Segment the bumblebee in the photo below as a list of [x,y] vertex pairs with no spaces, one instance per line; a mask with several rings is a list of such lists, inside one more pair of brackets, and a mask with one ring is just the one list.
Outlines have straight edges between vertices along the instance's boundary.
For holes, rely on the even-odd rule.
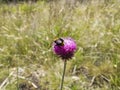
[[59,38],[54,41],[55,42],[57,46],[63,46],[64,44],[64,40],[61,38]]

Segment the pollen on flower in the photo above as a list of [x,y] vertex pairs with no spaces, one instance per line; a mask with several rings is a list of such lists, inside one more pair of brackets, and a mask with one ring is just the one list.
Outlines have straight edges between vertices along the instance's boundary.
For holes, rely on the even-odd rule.
[[[65,60],[70,59],[74,56],[74,54],[75,50],[76,52],[76,46],[77,48],[75,41],[71,38],[59,38],[61,39],[57,39],[55,43],[54,41],[53,47],[53,51],[63,59],[67,59]],[[62,43],[63,43],[63,44],[62,45]]]

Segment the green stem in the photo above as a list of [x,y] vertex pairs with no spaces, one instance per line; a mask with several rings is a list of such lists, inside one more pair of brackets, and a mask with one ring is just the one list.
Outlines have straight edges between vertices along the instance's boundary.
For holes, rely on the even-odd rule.
[[17,82],[17,90],[19,90],[19,77],[18,79],[19,71],[19,59],[17,59],[17,69],[16,67],[17,71],[16,70],[17,74],[17,78],[16,76]]
[[64,81],[65,72],[66,68],[67,60],[64,60],[64,68],[62,78],[60,90],[62,90]]

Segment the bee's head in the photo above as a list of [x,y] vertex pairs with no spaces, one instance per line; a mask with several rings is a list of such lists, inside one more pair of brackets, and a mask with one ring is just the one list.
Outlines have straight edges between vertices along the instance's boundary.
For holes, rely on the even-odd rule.
[[57,44],[55,45],[62,46],[64,45],[64,40],[61,38],[56,39],[54,42]]

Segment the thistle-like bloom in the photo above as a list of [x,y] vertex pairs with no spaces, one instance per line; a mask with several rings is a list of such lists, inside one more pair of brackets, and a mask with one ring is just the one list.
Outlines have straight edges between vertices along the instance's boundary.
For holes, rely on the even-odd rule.
[[76,52],[76,46],[77,48],[75,41],[71,38],[60,38],[56,40],[55,40],[53,45],[53,49],[55,53],[61,57],[63,59],[71,59],[73,57],[75,50]]

